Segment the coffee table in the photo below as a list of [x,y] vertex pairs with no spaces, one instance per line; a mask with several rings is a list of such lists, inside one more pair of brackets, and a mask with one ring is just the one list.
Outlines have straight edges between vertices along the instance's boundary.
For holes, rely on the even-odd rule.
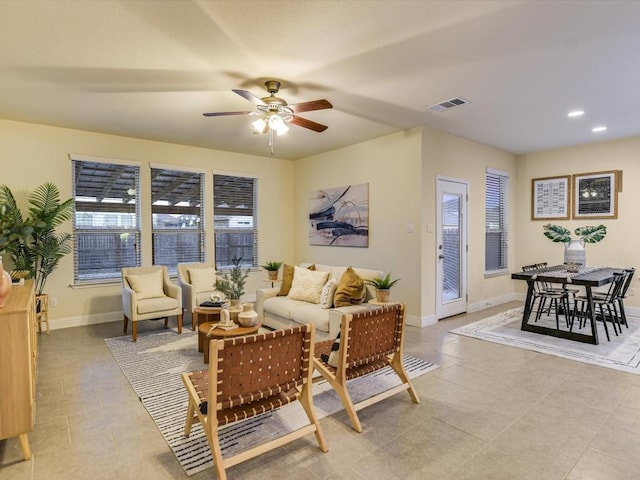
[[204,322],[198,326],[198,351],[204,353],[204,363],[209,364],[209,343],[211,339],[222,339],[235,337],[254,334],[258,332],[262,324],[260,323],[250,327],[244,327],[240,326],[231,330],[215,329],[211,330],[211,327],[217,322]]

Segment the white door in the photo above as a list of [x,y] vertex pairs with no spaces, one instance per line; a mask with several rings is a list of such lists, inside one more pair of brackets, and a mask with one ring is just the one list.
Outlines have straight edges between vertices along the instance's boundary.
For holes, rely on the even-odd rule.
[[439,319],[462,313],[467,311],[467,259],[468,255],[467,240],[467,200],[468,184],[461,180],[438,178],[437,183],[437,234],[436,238],[437,256],[437,277],[436,281],[437,289],[436,314]]

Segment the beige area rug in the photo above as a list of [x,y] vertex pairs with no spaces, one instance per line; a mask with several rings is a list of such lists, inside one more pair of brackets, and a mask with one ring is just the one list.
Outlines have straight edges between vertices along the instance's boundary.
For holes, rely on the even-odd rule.
[[[183,435],[188,402],[188,398],[181,380],[181,372],[204,369],[203,356],[197,349],[197,333],[185,329],[179,336],[174,329],[140,334],[136,343],[128,336],[105,339],[106,343],[127,379],[156,424],[187,474],[192,475],[213,466],[208,442],[200,424],[195,424],[188,438]],[[277,410],[221,428],[220,441],[224,455],[229,455],[256,445],[306,424],[307,418],[298,401]],[[389,367],[350,382],[349,387],[353,400],[357,402],[399,384],[398,378]],[[313,385],[314,405],[319,418],[333,414],[343,409],[340,399],[325,381]],[[439,367],[429,362],[405,355],[403,364],[412,379]]]
[[[602,325],[598,324],[599,345],[593,345],[531,332],[525,332],[520,329],[523,312],[523,308],[516,308],[455,329],[450,332],[456,334],[515,347],[522,348],[577,361],[639,375],[640,371],[640,318],[627,315],[629,328],[622,326],[622,334],[616,337],[611,326],[609,326],[611,341],[607,341]],[[539,322],[546,326],[555,326],[555,320],[550,318],[542,318]]]

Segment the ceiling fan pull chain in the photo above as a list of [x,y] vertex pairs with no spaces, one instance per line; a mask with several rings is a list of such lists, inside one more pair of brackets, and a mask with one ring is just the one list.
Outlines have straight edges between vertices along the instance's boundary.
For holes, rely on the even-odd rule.
[[274,153],[274,134],[272,129],[269,129],[269,140],[270,154],[273,155]]

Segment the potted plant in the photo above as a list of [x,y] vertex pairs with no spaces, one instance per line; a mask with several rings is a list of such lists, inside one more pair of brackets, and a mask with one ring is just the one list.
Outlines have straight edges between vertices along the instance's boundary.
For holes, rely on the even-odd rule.
[[224,273],[221,278],[216,279],[215,288],[224,294],[231,300],[231,305],[233,308],[237,308],[240,302],[240,298],[244,293],[244,287],[250,270],[245,270],[243,271],[240,265],[241,259],[234,257],[232,260],[233,266],[229,273]]
[[267,261],[264,265],[260,266],[268,272],[268,277],[270,281],[276,281],[277,279],[278,272],[283,263],[282,261]]
[[558,225],[546,224],[543,228],[545,236],[554,242],[561,242],[565,244],[564,264],[578,264],[586,266],[586,253],[584,248],[586,243],[598,243],[606,236],[606,227],[603,225],[578,227],[573,231],[579,238],[575,239],[571,238],[571,231],[564,227]]
[[385,302],[385,303],[389,301],[390,289],[401,279],[391,279],[391,271],[383,277],[375,277],[371,279],[365,280],[365,283],[374,286],[376,290],[376,300],[379,302]]
[[0,250],[9,253],[13,263],[13,271],[20,275],[26,271],[26,277],[34,279],[36,296],[42,295],[49,275],[56,269],[61,258],[72,251],[71,234],[56,232],[56,228],[66,221],[72,218],[73,202],[71,198],[61,202],[59,198],[59,190],[53,183],[45,182],[28,195],[29,213],[26,219],[20,210],[13,194],[7,185],[0,186]]

